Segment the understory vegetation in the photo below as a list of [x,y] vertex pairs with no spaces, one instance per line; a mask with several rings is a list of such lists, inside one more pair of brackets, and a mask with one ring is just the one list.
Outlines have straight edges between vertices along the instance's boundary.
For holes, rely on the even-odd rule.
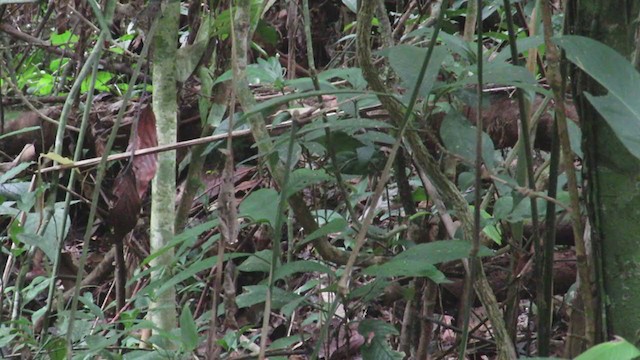
[[[610,164],[607,150],[592,139],[608,134],[630,158],[640,158],[640,108],[636,59],[581,33],[574,13],[562,1],[286,0],[182,1],[63,1],[44,2],[0,1],[0,263],[0,357],[8,359],[506,359],[523,358],[632,359],[639,356],[637,323],[620,327],[616,321],[636,304],[635,290],[612,284],[610,268],[626,269],[618,278],[634,279],[638,263],[617,259],[613,265],[602,248],[608,226],[633,225],[633,209],[624,222],[608,224],[598,192],[607,195],[603,172],[624,170],[618,181],[628,181],[629,191],[615,198],[623,204],[636,193],[637,168],[629,161]],[[595,115],[608,133],[594,130],[584,113]]]

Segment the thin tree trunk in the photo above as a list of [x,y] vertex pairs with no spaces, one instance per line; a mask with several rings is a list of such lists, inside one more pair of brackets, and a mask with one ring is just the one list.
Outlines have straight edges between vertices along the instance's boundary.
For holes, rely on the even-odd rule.
[[[177,98],[176,75],[176,61],[177,43],[180,3],[173,1],[169,1],[158,21],[157,32],[154,38],[153,77],[154,92],[153,97],[153,108],[156,118],[158,145],[164,145],[177,142]],[[176,170],[176,158],[175,151],[169,151],[158,154],[158,169],[152,183],[152,199],[150,229],[150,252],[154,253],[165,246],[173,237],[174,233],[175,214]],[[159,328],[165,330],[175,329],[177,321],[175,288],[171,287],[166,290],[156,294],[149,308],[149,319]],[[151,261],[151,266],[160,267],[151,273],[152,281],[162,281],[163,277],[170,276],[169,266],[173,259],[173,250],[170,249]]]

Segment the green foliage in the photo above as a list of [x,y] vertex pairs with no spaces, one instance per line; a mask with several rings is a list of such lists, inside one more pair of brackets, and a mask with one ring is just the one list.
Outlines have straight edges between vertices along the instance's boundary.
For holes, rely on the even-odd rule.
[[564,36],[554,40],[564,50],[568,59],[602,85],[608,91],[606,95],[597,96],[593,94],[585,93],[587,99],[606,121],[618,138],[631,154],[640,159],[640,105],[637,100],[640,95],[640,91],[637,86],[640,80],[640,75],[634,67],[621,55],[607,46],[597,41],[588,38],[577,36]]
[[360,322],[358,329],[359,333],[368,340],[362,348],[361,352],[363,360],[399,360],[404,358],[405,354],[400,352],[394,351],[390,346],[387,340],[388,335],[399,335],[398,331],[391,325],[379,320],[374,320],[368,319]]
[[[476,128],[461,114],[457,112],[450,112],[445,118],[441,126],[440,135],[446,148],[471,163],[475,162],[476,146]],[[493,142],[489,136],[483,132],[482,144],[483,148],[482,154],[484,163],[489,169],[493,169],[495,164],[494,157],[494,149]]]
[[624,339],[618,337],[616,340],[600,344],[593,347],[574,359],[579,360],[626,360],[637,359],[640,355],[640,350],[635,346]]
[[[255,222],[265,222],[273,227],[276,222],[277,211],[274,211],[273,206],[278,203],[279,196],[278,192],[272,189],[260,189],[250,194],[240,205],[239,212],[242,216],[246,216]],[[267,206],[264,204],[270,204]]]
[[[224,261],[234,261],[244,283],[235,303],[247,312],[259,311],[269,292],[268,275],[272,276],[272,308],[288,321],[301,314],[301,326],[324,322],[331,314],[331,297],[336,295],[336,280],[345,268],[318,257],[310,243],[326,236],[338,250],[351,250],[362,206],[367,203],[399,130],[388,122],[369,118],[365,111],[380,104],[378,95],[369,91],[359,67],[335,67],[318,74],[319,91],[311,78],[287,79],[286,71],[277,57],[258,58],[246,68],[249,82],[283,93],[246,111],[234,121],[235,128],[247,128],[246,119],[253,114],[272,115],[276,109],[287,107],[274,125],[312,108],[305,100],[330,95],[337,108],[302,125],[293,138],[293,152],[288,151],[291,134],[273,135],[274,154],[259,154],[292,160],[288,182],[282,189],[263,188],[247,193],[239,206],[241,237],[259,225],[268,237],[277,230],[289,230],[288,236],[272,240],[268,248],[245,254],[246,248],[225,253]],[[80,297],[81,311],[76,314],[73,337],[74,345],[83,349],[73,356],[132,359],[192,357],[202,343],[211,314],[193,305],[190,299],[207,298],[209,275],[219,259],[209,251],[220,238],[212,229],[220,225],[215,213],[174,237],[170,243],[146,257],[128,285],[142,284],[118,319],[124,330],[118,330],[112,321],[114,303],[103,304],[88,291]],[[418,81],[422,80],[413,122],[407,131],[424,131],[436,109],[445,113],[439,132],[445,151],[464,160],[456,170],[467,173],[458,177],[460,190],[468,190],[473,179],[470,168],[475,160],[476,127],[461,114],[460,104],[476,106],[470,87],[478,83],[477,62],[484,62],[483,83],[512,85],[531,92],[548,93],[526,69],[511,64],[508,48],[498,50],[507,37],[500,28],[488,35],[487,42],[495,46],[478,58],[475,44],[450,33],[441,33],[423,80],[418,78],[420,61],[428,52],[421,44],[433,35],[432,29],[423,27],[403,37],[407,42],[379,52],[388,62],[381,74],[397,81],[398,92],[390,95],[406,105]],[[421,203],[415,215],[399,209],[399,186],[391,180],[384,201],[371,207],[376,215],[375,225],[367,228],[370,239],[365,245],[364,253],[388,256],[386,262],[356,270],[355,276],[359,285],[346,296],[344,305],[351,315],[355,303],[364,308],[375,304],[390,285],[411,278],[427,278],[438,284],[449,282],[436,265],[468,258],[472,244],[461,240],[444,240],[414,245],[404,230],[396,232],[394,226],[400,227],[438,215],[416,174],[410,173],[411,201]],[[608,89],[607,96],[587,96],[633,154],[640,157],[640,136],[637,73],[624,59],[603,45],[580,37],[564,37],[557,40],[572,61]],[[13,243],[12,255],[23,256],[31,246],[40,249],[50,261],[58,256],[58,239],[66,237],[70,228],[61,229],[62,220],[71,221],[58,204],[47,227],[41,232],[42,214],[34,209],[47,185],[30,194],[26,190],[27,182],[11,182],[32,164],[24,163],[0,175],[0,216],[17,216],[20,210],[27,212],[25,224],[13,223],[6,233]],[[198,108],[202,123],[214,126],[216,134],[227,133],[226,106],[211,104],[216,85],[233,78],[230,70],[197,67],[212,37],[224,42],[230,35],[232,9],[227,9],[211,17],[204,17],[195,44],[182,47],[177,61],[179,82],[196,74],[200,88]],[[482,211],[482,230],[497,244],[502,245],[501,223],[517,223],[531,218],[530,201],[512,190],[517,184],[488,134],[484,133],[482,154],[486,168],[508,183],[495,183],[497,194]],[[67,357],[64,330],[70,320],[67,310],[57,313],[56,334],[38,345],[32,322],[44,315],[44,308],[32,311],[23,305],[20,318],[9,324],[0,324],[0,346],[39,347],[52,359]],[[65,94],[65,72],[73,62],[68,58],[49,59],[40,49],[26,56],[18,74],[18,86],[33,95]],[[138,350],[119,355],[110,349],[119,339],[125,348],[138,347],[142,341],[131,335],[152,325],[143,319],[156,295],[175,285],[181,297],[179,327],[167,332],[156,331],[148,343],[155,348],[151,351]],[[358,331],[366,339],[361,351],[363,359],[402,359],[404,354],[393,350],[388,337],[399,335],[394,325],[369,317],[359,322]],[[279,199],[302,192],[319,228],[306,236],[299,234],[296,218],[285,226],[277,226]],[[602,344],[586,352],[578,359],[631,358],[640,354],[631,344],[624,341]],[[56,278],[39,276],[20,289],[7,288],[4,295],[21,294],[26,305],[35,300]],[[263,0],[252,0],[251,25],[267,44],[275,43],[277,31],[260,19]],[[253,324],[236,331],[229,331],[218,342],[227,354],[250,345],[240,337],[259,324]],[[100,92],[125,91],[121,75],[104,70],[99,71],[95,89]],[[75,51],[79,38],[68,31],[48,37],[52,45]],[[269,349],[283,349],[311,336],[301,333],[274,340]],[[111,46],[109,56],[122,56],[135,35],[123,35]],[[543,51],[541,36],[518,38],[521,53],[533,48]],[[149,267],[150,262],[171,250],[176,251],[171,263],[161,267]],[[572,126],[572,149],[580,156],[580,129]],[[402,284],[404,299],[415,299],[416,288]],[[39,129],[33,126],[0,136],[0,140]],[[164,276],[144,285],[143,281],[151,271],[160,271]],[[449,17],[466,14],[459,1],[448,13]],[[483,18],[502,10],[493,3],[484,9]],[[60,155],[46,154],[42,158],[64,163],[70,161]],[[494,256],[494,251],[481,246],[478,257]],[[286,241],[290,245],[281,257],[275,246]],[[356,1],[342,0],[346,7],[355,13]],[[423,19],[414,16],[406,21],[411,27]],[[538,211],[544,215],[545,202],[538,199]],[[89,90],[89,79],[81,84],[81,93]],[[12,198],[5,194],[6,185],[15,190]],[[206,153],[224,143],[212,143]],[[345,44],[351,39],[347,33],[342,39]]]
[[[364,270],[363,274],[382,277],[407,276],[418,277],[426,277],[437,283],[447,282],[445,276],[433,265],[444,262],[458,260],[468,257],[471,249],[471,245],[468,241],[456,240],[445,240],[416,245],[397,255],[382,265],[373,265]],[[480,256],[490,256],[494,253],[483,246],[478,254]]]

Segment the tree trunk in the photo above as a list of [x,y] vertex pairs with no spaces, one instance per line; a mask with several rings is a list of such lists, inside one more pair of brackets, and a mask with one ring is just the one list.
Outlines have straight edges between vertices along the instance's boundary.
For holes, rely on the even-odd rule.
[[[153,109],[156,117],[157,135],[159,146],[175,143],[177,138],[177,107],[176,62],[178,27],[180,12],[180,3],[175,1],[169,1],[158,21],[156,34],[153,40]],[[172,239],[174,234],[176,181],[176,158],[175,151],[166,151],[158,154],[158,169],[152,183],[152,199],[150,229],[150,253],[155,253],[166,246]],[[175,289],[171,287],[166,290],[156,294],[149,308],[150,319],[158,328],[168,331],[175,329],[177,322],[175,295]],[[151,281],[162,281],[161,277],[171,276],[170,265],[173,260],[173,249],[169,249],[151,261],[151,266],[160,267],[151,273]]]
[[[572,77],[576,104],[579,113],[583,131],[588,210],[592,227],[592,240],[595,262],[601,262],[600,271],[597,275],[598,283],[604,287],[604,293],[600,300],[607,315],[605,336],[619,335],[637,344],[640,327],[640,312],[636,309],[640,301],[640,250],[638,234],[640,234],[640,188],[637,183],[640,178],[640,161],[628,152],[605,122],[586,100],[582,93],[603,94],[602,88],[584,73],[577,73]],[[623,0],[572,1],[568,13],[570,33],[589,37],[604,43],[630,59],[634,51],[636,24],[640,3]],[[595,295],[601,289],[593,289]]]

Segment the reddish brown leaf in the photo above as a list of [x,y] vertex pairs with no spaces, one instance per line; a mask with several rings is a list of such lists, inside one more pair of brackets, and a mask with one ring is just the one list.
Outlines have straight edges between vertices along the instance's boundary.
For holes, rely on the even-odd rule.
[[141,205],[141,199],[136,191],[135,176],[128,168],[116,177],[113,188],[113,200],[110,207],[108,221],[113,228],[116,235],[120,238],[130,232],[136,225]]
[[[142,110],[138,123],[134,138],[130,140],[128,150],[138,150],[157,146],[156,123],[154,113],[149,105]],[[150,155],[135,156],[132,165],[133,172],[135,176],[138,197],[142,199],[147,191],[150,181],[155,175],[157,168],[157,154],[148,154]]]

